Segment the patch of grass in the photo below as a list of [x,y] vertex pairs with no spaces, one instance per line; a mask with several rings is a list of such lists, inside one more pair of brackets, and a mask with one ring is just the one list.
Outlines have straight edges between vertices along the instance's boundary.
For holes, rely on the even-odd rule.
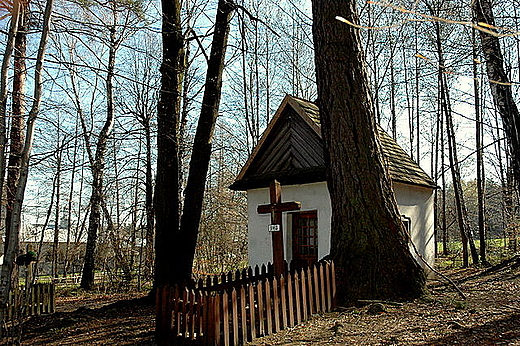
[[[451,241],[447,243],[448,255],[443,257],[442,254],[442,243],[437,243],[437,247],[439,256],[436,262],[436,267],[440,269],[450,269],[460,267],[462,266],[462,241]],[[492,264],[496,264],[511,257],[515,254],[505,246],[509,240],[502,238],[496,238],[494,239],[490,239],[486,241],[487,251],[486,257],[488,262]],[[480,246],[480,241],[475,239],[475,246],[479,252]],[[471,257],[470,262],[471,264]]]

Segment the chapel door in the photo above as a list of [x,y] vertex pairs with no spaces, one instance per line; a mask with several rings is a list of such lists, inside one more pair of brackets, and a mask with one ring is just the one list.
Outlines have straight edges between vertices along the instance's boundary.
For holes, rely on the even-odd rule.
[[317,261],[318,253],[318,232],[317,211],[304,211],[306,212],[293,213],[292,228],[293,242],[292,240],[293,261],[292,265],[298,268],[304,267],[314,263]]

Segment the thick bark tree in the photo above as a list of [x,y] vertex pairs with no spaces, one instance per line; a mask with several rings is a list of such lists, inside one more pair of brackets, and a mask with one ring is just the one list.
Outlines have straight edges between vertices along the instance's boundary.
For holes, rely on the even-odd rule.
[[184,40],[181,23],[181,0],[162,0],[162,33],[163,53],[161,69],[161,85],[157,116],[157,173],[154,200],[156,216],[155,259],[154,285],[157,287],[162,285],[175,283],[175,277],[177,264],[173,262],[171,257],[173,252],[172,246],[178,242],[176,231],[179,226],[179,140],[178,132],[179,118],[181,109],[182,89],[185,61]]
[[[225,55],[229,30],[229,25],[234,5],[226,0],[219,0],[215,24],[215,29],[208,63],[205,88],[200,115],[195,136],[186,188],[183,212],[179,228],[175,227],[175,222],[167,225],[170,229],[167,233],[169,238],[167,242],[158,239],[159,233],[159,219],[164,217],[163,213],[169,209],[159,209],[156,205],[157,221],[156,253],[156,285],[168,283],[172,284],[186,282],[191,279],[192,270],[201,215],[203,198],[211,151],[213,134],[219,108]],[[165,203],[158,194],[158,187],[156,187],[156,202]],[[165,169],[158,164],[157,185],[159,182],[159,169]],[[169,212],[173,213],[170,208],[177,205],[171,203]],[[157,273],[160,268],[162,273]],[[169,276],[163,276],[164,272]],[[181,84],[178,84],[179,91]]]
[[221,93],[226,48],[229,34],[229,25],[234,5],[227,0],[219,0],[215,24],[215,29],[208,63],[204,94],[192,151],[188,177],[185,192],[185,197],[180,229],[180,247],[186,249],[184,254],[177,256],[176,261],[184,272],[180,272],[182,279],[190,279],[198,234],[207,175],[211,153],[213,133],[218,115]]
[[354,0],[313,0],[313,33],[315,48],[315,60],[322,133],[324,140],[328,188],[331,196],[332,212],[331,257],[337,265],[338,304],[361,299],[387,299],[400,298],[413,299],[423,294],[425,289],[425,274],[410,252],[407,241],[408,237],[400,219],[390,180],[382,160],[380,144],[376,136],[375,114],[364,64],[365,59],[361,47],[359,30],[334,18],[339,15],[354,23],[358,22]]
[[499,37],[491,34],[490,32],[495,25],[495,21],[492,9],[492,2],[489,0],[473,0],[471,4],[474,15],[477,23],[485,23],[484,30],[479,30],[479,34],[481,39],[481,45],[486,61],[487,73],[490,85],[491,93],[495,104],[501,116],[504,129],[510,148],[511,161],[517,188],[520,188],[520,114],[514,99],[510,82],[504,67],[504,60],[500,45]]

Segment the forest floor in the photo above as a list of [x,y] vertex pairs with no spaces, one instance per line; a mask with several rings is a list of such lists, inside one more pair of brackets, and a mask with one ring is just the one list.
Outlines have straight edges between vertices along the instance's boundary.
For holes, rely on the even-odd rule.
[[[474,345],[520,345],[520,257],[503,268],[488,272],[478,269],[464,269],[444,271],[455,282],[467,298],[462,298],[453,287],[439,281],[429,282],[429,296],[412,302],[399,304],[383,304],[374,309],[374,304],[357,307],[340,308],[335,312],[315,316],[304,324],[255,340],[247,345]],[[59,298],[57,302],[57,313],[31,318],[22,327],[22,345],[154,345],[154,306],[149,299],[126,294],[110,295],[90,295],[79,298]],[[14,341],[3,338],[3,344]]]

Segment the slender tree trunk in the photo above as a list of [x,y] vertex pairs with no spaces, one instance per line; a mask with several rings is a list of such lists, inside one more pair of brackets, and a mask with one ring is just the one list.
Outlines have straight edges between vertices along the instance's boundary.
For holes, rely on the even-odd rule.
[[155,268],[154,287],[175,283],[177,265],[172,265],[171,256],[173,252],[173,246],[181,241],[177,238],[179,223],[179,139],[178,135],[179,117],[181,110],[182,89],[185,66],[184,40],[181,24],[181,0],[162,0],[162,31],[163,53],[161,71],[161,89],[157,115],[158,119],[157,140],[157,171],[155,191],[156,232],[155,243]]
[[[115,59],[118,43],[115,36],[116,30],[116,12],[113,10],[114,18],[114,23],[109,26],[110,36],[106,83],[107,101],[107,116],[103,127],[100,132],[97,142],[94,160],[90,162],[92,174],[92,191],[90,199],[90,207],[89,224],[87,232],[87,240],[85,253],[83,270],[80,287],[86,290],[92,290],[94,283],[95,256],[98,233],[101,226],[101,207],[103,195],[103,186],[105,162],[105,156],[107,149],[108,138],[112,130],[114,122],[113,80],[114,76]],[[116,6],[113,2],[111,6]]]
[[152,155],[151,134],[149,118],[145,125],[146,155],[145,191],[146,197],[145,201],[146,219],[146,230],[145,237],[146,241],[145,252],[145,277],[150,278],[153,273],[154,253],[153,249],[154,233],[154,224],[155,220],[153,200],[153,187],[152,164]]
[[17,248],[18,248],[19,234],[21,227],[21,213],[28,176],[30,156],[33,144],[35,127],[35,122],[38,116],[42,93],[42,76],[45,53],[50,27],[53,4],[53,0],[47,0],[45,10],[43,25],[43,29],[38,50],[35,69],[35,75],[33,101],[26,126],[26,133],[24,146],[22,151],[20,167],[20,173],[10,226],[11,232],[8,242],[14,246],[9,246],[5,252],[0,277],[0,322],[5,321],[5,315],[9,290],[11,287],[11,276],[13,272]]
[[[26,65],[27,27],[28,16],[26,3],[21,2],[23,7],[19,14],[19,26],[15,37],[14,58],[13,88],[12,99],[12,110],[10,134],[10,143],[9,158],[7,168],[6,193],[6,217],[5,221],[6,229],[5,239],[9,239],[10,229],[10,224],[20,169],[21,153],[23,149],[24,142],[25,108],[25,91],[27,75]],[[6,252],[7,243],[3,245]]]
[[[473,240],[472,233],[467,220],[467,212],[462,189],[459,165],[457,156],[457,152],[452,114],[448,88],[444,69],[445,65],[441,41],[440,23],[435,21],[436,46],[438,58],[438,81],[440,90],[441,102],[441,108],[444,114],[446,121],[446,131],[448,143],[449,159],[456,205],[457,211],[457,216],[462,243],[463,253],[463,266],[468,266],[468,243],[470,247],[473,263],[477,264],[479,261],[478,255]],[[434,15],[436,14],[430,6],[430,12]]]
[[476,162],[477,176],[477,193],[478,215],[478,228],[480,247],[480,259],[484,265],[488,264],[486,257],[486,233],[484,215],[484,188],[485,184],[483,174],[483,159],[482,136],[482,125],[480,99],[480,93],[477,63],[478,56],[477,52],[477,48],[475,40],[475,29],[472,29],[472,36],[473,71],[474,89],[475,111],[476,120],[475,122],[476,154],[477,158]]
[[72,161],[71,173],[71,177],[69,190],[67,212],[67,230],[65,250],[65,254],[63,272],[65,278],[69,272],[70,258],[70,253],[69,255],[71,236],[72,210],[72,205],[74,192],[74,188],[77,165],[78,135],[79,124],[78,123],[78,118],[76,118],[75,132],[74,137],[74,145]]
[[492,2],[489,0],[472,0],[472,7],[477,23],[486,23],[485,30],[479,30],[482,50],[486,60],[487,73],[494,102],[502,119],[502,121],[509,145],[511,158],[511,163],[514,174],[517,189],[520,190],[520,114],[514,99],[510,82],[508,77],[504,68],[504,59],[502,54],[499,37],[485,31],[494,31],[495,22],[492,7]]
[[375,115],[366,73],[363,66],[364,58],[358,29],[334,19],[339,15],[354,23],[359,23],[355,8],[355,1],[313,0],[313,34],[315,45],[315,60],[322,135],[324,140],[328,187],[332,205],[331,258],[335,261],[338,287],[338,304],[359,299],[370,299],[415,298],[423,294],[425,287],[425,273],[409,252],[406,232],[401,222],[391,184],[381,157],[381,148],[376,135]]
[[184,204],[177,244],[171,254],[172,259],[176,265],[177,278],[178,282],[191,279],[193,262],[202,210],[203,199],[212,146],[212,140],[219,109],[226,49],[229,32],[229,26],[234,5],[226,0],[219,0],[215,24],[215,30],[207,70],[205,89],[191,156],[190,167],[185,193]]
[[[8,75],[11,59],[16,42],[17,33],[19,28],[19,24],[20,18],[24,18],[24,7],[21,1],[13,1],[12,14],[11,22],[1,66],[0,77],[0,196],[3,196],[3,192],[5,177],[6,166],[5,149],[7,141],[6,137],[7,129],[7,111],[8,89]],[[4,247],[4,253],[7,252],[8,241],[11,235],[6,232]],[[5,220],[5,226],[6,230],[10,227],[10,221]],[[0,216],[2,205],[0,202]]]
[[[56,189],[55,218],[54,233],[53,239],[52,256],[52,278],[58,278],[58,263],[59,241],[59,235],[60,213],[60,201],[61,179],[62,149],[59,140],[59,134],[56,142],[58,146],[56,154],[57,163],[56,172],[56,178],[57,182]],[[60,132],[59,126],[60,122],[58,117],[58,134]]]

